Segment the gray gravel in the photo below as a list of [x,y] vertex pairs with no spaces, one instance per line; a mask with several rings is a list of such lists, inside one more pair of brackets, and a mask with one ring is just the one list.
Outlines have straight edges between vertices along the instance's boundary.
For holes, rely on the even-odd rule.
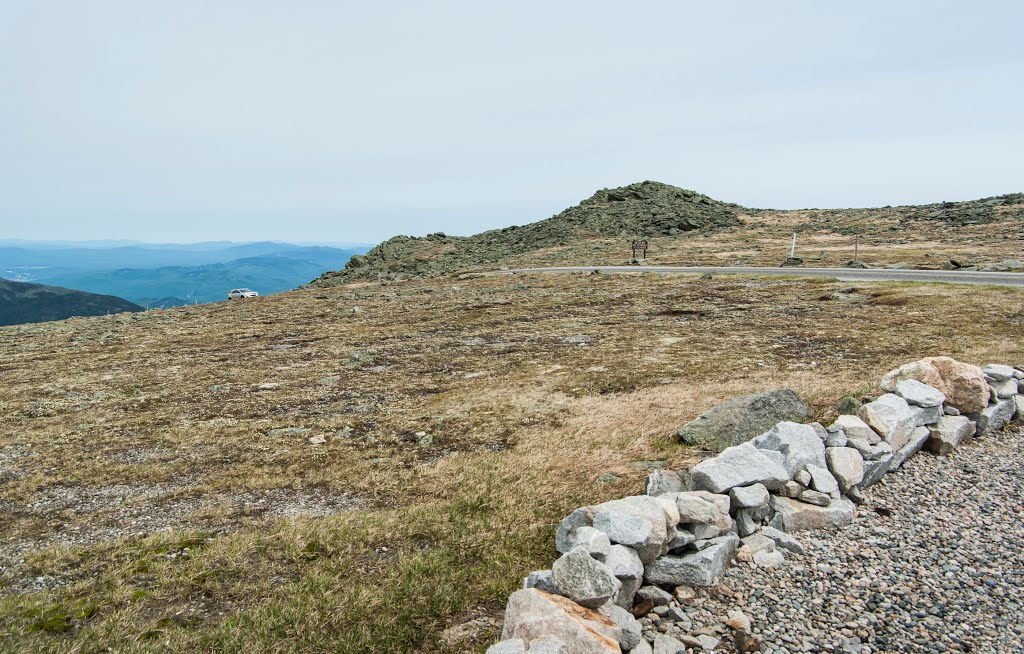
[[827,532],[800,533],[807,555],[787,554],[787,561],[779,568],[767,569],[736,562],[723,577],[723,586],[681,604],[687,618],[682,623],[663,620],[656,626],[645,618],[649,635],[662,630],[677,635],[702,632],[723,639],[717,651],[735,651],[732,628],[725,626],[728,610],[740,609],[753,621],[752,633],[762,641],[761,652],[1024,652],[1024,435],[1006,432],[969,441],[947,458],[921,453],[867,492],[854,524]]

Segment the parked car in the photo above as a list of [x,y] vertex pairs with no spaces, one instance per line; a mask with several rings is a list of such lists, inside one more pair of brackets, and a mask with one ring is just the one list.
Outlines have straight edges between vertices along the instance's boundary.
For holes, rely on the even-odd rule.
[[227,300],[258,297],[259,294],[257,292],[247,288],[241,288],[229,291],[227,295]]

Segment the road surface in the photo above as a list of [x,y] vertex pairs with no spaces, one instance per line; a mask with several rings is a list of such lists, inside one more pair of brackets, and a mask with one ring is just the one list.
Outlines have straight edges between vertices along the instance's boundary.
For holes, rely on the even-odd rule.
[[773,267],[691,267],[669,266],[578,266],[513,269],[501,272],[507,274],[591,272],[598,271],[608,273],[664,273],[770,275],[775,276],[822,277],[834,278],[843,281],[900,281],[990,285],[1024,287],[1024,273],[932,270],[888,269]]

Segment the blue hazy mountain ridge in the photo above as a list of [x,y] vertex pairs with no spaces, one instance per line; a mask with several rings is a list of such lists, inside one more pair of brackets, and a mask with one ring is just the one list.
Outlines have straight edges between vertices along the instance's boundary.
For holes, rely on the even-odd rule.
[[274,242],[238,243],[220,242],[193,244],[143,244],[114,247],[65,247],[49,248],[34,244],[30,247],[0,247],[0,276],[13,280],[53,285],[95,293],[118,296],[146,306],[156,298],[158,307],[177,299],[183,304],[223,300],[229,289],[246,286],[265,294],[290,290],[307,282],[311,273],[315,276],[344,264],[353,255],[367,251],[366,247],[346,249],[320,246],[303,246]]
[[60,320],[72,317],[105,315],[115,313],[143,311],[143,307],[118,297],[84,292],[60,287],[11,281],[0,279],[0,326],[12,325]]

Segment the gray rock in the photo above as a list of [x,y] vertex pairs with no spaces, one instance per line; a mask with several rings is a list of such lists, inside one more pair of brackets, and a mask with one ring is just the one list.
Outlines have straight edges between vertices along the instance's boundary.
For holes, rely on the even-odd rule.
[[832,503],[832,498],[827,494],[813,490],[808,489],[801,493],[798,499],[803,502],[821,507],[827,507]]
[[[584,526],[576,529],[572,536],[573,547],[583,546],[591,556],[599,561],[605,561],[611,547],[611,543],[608,534],[604,531],[591,527]],[[596,523],[598,515],[594,517]]]
[[981,370],[987,380],[997,382],[1005,381],[1016,378],[1015,370],[1012,366],[997,364],[988,364]]
[[762,550],[774,551],[777,547],[775,542],[771,539],[764,536],[759,533],[755,533],[741,539],[741,542],[736,555],[736,560],[742,562],[752,562],[754,554]]
[[621,580],[621,585],[619,589],[612,599],[612,603],[625,609],[630,610],[634,606],[635,596],[642,584],[642,580],[638,579]]
[[729,492],[729,496],[731,500],[730,509],[734,511],[739,509],[756,508],[761,508],[768,505],[769,499],[769,493],[767,488],[762,484],[756,484],[748,486],[732,488]]
[[590,608],[597,608],[612,598],[622,585],[608,566],[594,559],[584,547],[578,546],[555,561],[552,570],[554,579],[562,594],[582,606]]
[[542,640],[546,636],[552,636],[562,641],[567,647],[569,654],[621,654],[619,642],[621,636],[620,629],[613,621],[597,612],[582,608],[569,599],[534,589],[523,589],[512,594],[507,603],[502,634],[502,640],[518,638],[532,645],[536,640]]
[[643,586],[637,593],[638,600],[650,601],[655,606],[668,606],[673,599],[671,594],[655,586]]
[[586,526],[589,527],[593,525],[593,510],[588,507],[584,507],[575,510],[565,518],[561,522],[556,530],[556,548],[559,553],[565,553],[571,550],[575,546],[574,535],[577,528]]
[[826,448],[826,457],[828,466],[839,486],[841,493],[845,493],[862,482],[864,474],[864,460],[858,449],[846,447]]
[[755,532],[759,526],[759,520],[757,520],[754,510],[748,509],[740,509],[736,515],[736,523],[738,535],[741,537],[749,536]]
[[491,646],[486,650],[486,654],[525,654],[526,650],[526,646],[523,640],[518,638],[501,641]]
[[803,470],[796,473],[793,480],[794,481],[805,487],[810,487],[812,480],[811,474],[807,470]]
[[864,476],[862,482],[857,486],[860,488],[866,488],[878,482],[888,471],[894,456],[893,452],[890,452],[877,460],[864,460]]
[[675,536],[670,541],[668,547],[668,552],[678,553],[679,550],[682,550],[693,544],[697,539],[696,534],[688,530],[682,529],[677,529]]
[[870,445],[878,443],[881,438],[870,426],[857,416],[851,415],[840,415],[829,429],[834,430],[842,430],[846,436],[848,440],[854,440],[863,442]]
[[943,411],[945,415],[956,416],[960,416],[961,412],[955,407],[948,404],[943,404]]
[[894,451],[900,449],[906,444],[915,425],[915,415],[906,401],[901,397],[891,393],[887,393],[876,400],[862,406],[858,413],[859,417],[880,435],[887,442],[891,445]]
[[929,407],[921,407],[911,406],[911,410],[914,414],[914,423],[915,427],[920,427],[937,423],[944,414],[941,406]]
[[948,455],[965,440],[974,435],[976,428],[975,423],[965,416],[944,416],[938,424],[929,428],[929,440],[927,446],[929,450],[939,455]]
[[808,425],[813,429],[820,440],[825,441],[828,436],[828,432],[826,428],[818,422],[813,422]]
[[668,493],[680,492],[684,490],[682,481],[677,473],[669,470],[654,470],[647,476],[645,494],[655,496]]
[[862,441],[854,440],[849,440],[848,446],[857,450],[865,461],[878,460],[887,457],[893,453],[893,449],[891,445],[883,441],[872,445],[868,445]]
[[846,498],[841,498],[832,502],[828,507],[821,507],[785,497],[773,496],[772,501],[772,506],[776,514],[772,526],[777,522],[782,527],[775,527],[787,532],[821,529],[843,525],[852,521],[855,509],[854,504]]
[[[652,526],[651,521],[638,516],[616,511],[600,511],[595,513],[593,530],[603,534],[608,541],[623,545],[632,548],[642,548],[650,543],[652,539]],[[580,532],[588,528],[580,528]]]
[[[790,479],[790,474],[778,464],[767,457],[750,442],[742,445],[728,448],[718,455],[703,461],[691,469],[691,475],[697,487],[715,493],[723,493],[735,487],[761,483],[769,489],[776,489]],[[821,444],[811,431],[811,435],[817,443]]]
[[641,639],[641,640],[633,649],[629,650],[629,654],[653,654],[653,649],[651,644],[645,639]]
[[1018,395],[1013,398],[1015,405],[1015,412],[1011,422],[1019,425],[1024,423],[1024,395]]
[[1004,381],[989,381],[989,388],[996,394],[997,398],[1002,399],[1012,398],[1018,391],[1018,381],[1012,378]]
[[710,524],[715,522],[718,512],[717,508],[713,503],[693,492],[684,492],[672,496],[675,500],[680,517],[680,524],[693,523]]
[[645,567],[645,579],[651,583],[669,586],[685,585],[706,587],[716,585],[721,574],[725,567],[734,557],[738,548],[739,538],[733,533],[712,540],[701,550],[692,554],[681,556],[669,555],[658,559]]
[[784,563],[785,559],[784,555],[781,550],[768,551],[766,550],[757,551],[753,556],[753,562],[760,567],[771,568],[775,568]]
[[968,415],[976,424],[976,435],[985,436],[1000,430],[1011,421],[1016,410],[1016,403],[1014,399],[1003,399],[987,406],[979,412]]
[[796,553],[801,554],[806,552],[804,546],[793,536],[773,527],[764,527],[757,534],[773,541],[777,547]]
[[825,445],[810,426],[791,422],[780,422],[770,430],[751,441],[757,449],[779,452],[784,458],[784,467],[788,473],[790,478],[809,464],[825,467]]
[[904,398],[908,404],[920,407],[940,407],[945,401],[945,395],[937,389],[931,386],[914,379],[904,379],[896,382],[895,389],[896,394]]
[[825,441],[826,448],[833,447],[845,447],[848,442],[847,436],[843,430],[837,430],[835,431],[830,431]]
[[523,589],[534,588],[550,593],[557,594],[562,594],[555,581],[551,570],[538,570],[530,573],[523,581]]
[[533,640],[530,644],[528,654],[569,654],[569,649],[565,642],[555,636],[549,635],[545,635]]
[[807,488],[795,481],[790,481],[783,485],[779,490],[779,494],[785,497],[794,498],[798,497]]
[[687,650],[686,646],[678,640],[670,636],[663,634],[656,635],[653,645],[653,654],[686,654]]
[[[653,560],[663,553],[670,538],[669,527],[678,523],[678,512],[675,507],[675,503],[664,496],[655,497],[640,495],[614,500],[590,507],[593,512],[595,528],[606,532],[612,542],[629,546],[636,550],[642,561],[646,563]],[[639,526],[642,521],[649,529]],[[627,519],[629,516],[637,520]]]
[[629,579],[638,580],[642,578],[644,569],[643,565],[637,553],[631,548],[621,545],[612,545],[605,563],[612,571],[612,574],[621,581]]
[[611,619],[620,628],[621,632],[619,643],[622,650],[627,651],[632,649],[639,643],[642,638],[642,629],[640,624],[630,612],[619,606],[612,605],[603,608],[602,613]]
[[[827,495],[831,497],[838,497],[840,493],[840,489],[838,481],[826,467],[821,467],[814,465],[807,465],[807,471],[811,477],[811,482],[810,487],[819,492]],[[826,463],[827,461],[827,449],[826,451]]]
[[930,439],[930,431],[928,427],[922,426],[916,428],[912,433],[910,439],[906,445],[894,454],[888,470],[888,472],[893,472],[901,467],[906,461],[919,452]]
[[701,447],[714,452],[719,452],[747,441],[781,421],[804,421],[810,416],[810,409],[793,390],[783,389],[735,398],[715,407],[683,427],[677,433],[677,437],[684,443]]

